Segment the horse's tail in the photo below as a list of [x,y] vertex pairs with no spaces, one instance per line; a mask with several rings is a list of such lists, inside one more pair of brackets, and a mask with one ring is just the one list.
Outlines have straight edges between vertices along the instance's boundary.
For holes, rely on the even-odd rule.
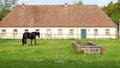
[[25,34],[23,34],[22,41],[22,45],[26,44],[25,43],[25,39],[24,38]]

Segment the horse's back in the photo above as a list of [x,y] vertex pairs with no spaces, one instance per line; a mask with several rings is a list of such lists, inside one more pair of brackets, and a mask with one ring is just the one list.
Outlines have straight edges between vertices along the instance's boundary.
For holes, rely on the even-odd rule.
[[30,32],[27,32],[23,33],[23,38],[27,38],[32,39],[36,38],[36,35],[40,36],[38,35],[41,33],[37,32],[33,32],[29,33]]
[[30,33],[29,32],[25,32],[24,34],[23,32],[23,38],[28,38]]
[[34,35],[39,37],[40,36],[40,32],[32,32]]

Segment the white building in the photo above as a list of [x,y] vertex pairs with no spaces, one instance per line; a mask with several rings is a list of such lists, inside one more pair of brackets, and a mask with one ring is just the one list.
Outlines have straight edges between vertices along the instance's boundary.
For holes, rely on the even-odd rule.
[[9,13],[5,19],[0,22],[0,37],[3,38],[22,38],[22,34],[27,31],[31,32],[35,31],[39,31],[40,33],[40,37],[45,39],[48,38],[69,38],[75,38],[79,39],[84,38],[117,38],[117,30],[118,26],[112,22],[108,16],[96,5],[59,5],[28,5],[22,4],[24,5],[18,5]]

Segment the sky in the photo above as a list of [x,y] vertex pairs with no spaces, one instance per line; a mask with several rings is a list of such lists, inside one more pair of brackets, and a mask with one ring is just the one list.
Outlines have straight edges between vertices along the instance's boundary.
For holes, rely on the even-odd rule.
[[[72,4],[80,0],[19,0],[18,3],[19,4],[26,3],[24,4],[33,5],[58,5],[56,4],[60,5],[58,4],[63,4],[67,2],[68,4]],[[119,0],[82,0],[83,2],[83,4],[88,5],[99,5],[100,7],[105,6],[112,1],[114,2],[114,3],[118,1]]]

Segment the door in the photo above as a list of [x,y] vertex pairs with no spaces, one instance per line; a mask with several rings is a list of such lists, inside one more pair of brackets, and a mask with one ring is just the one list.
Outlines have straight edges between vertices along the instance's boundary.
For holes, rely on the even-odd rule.
[[86,29],[82,29],[81,32],[81,38],[84,39],[86,38]]

